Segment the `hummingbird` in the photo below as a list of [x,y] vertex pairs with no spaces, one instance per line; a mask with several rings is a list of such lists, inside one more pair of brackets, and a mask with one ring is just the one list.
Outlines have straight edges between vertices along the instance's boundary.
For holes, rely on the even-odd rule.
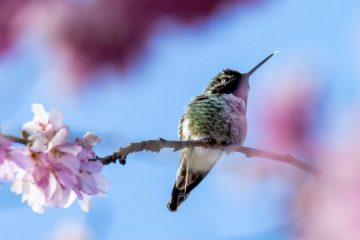
[[[235,70],[229,69],[225,69],[214,77],[210,82],[203,93],[192,100],[188,106],[180,121],[178,133],[180,140],[209,140],[214,143],[219,144],[243,144],[247,134],[247,120],[246,116],[248,96],[250,87],[249,83],[249,79],[251,75],[277,52],[274,52],[267,57],[254,67],[248,72],[243,74]],[[189,194],[206,176],[223,153],[222,149],[215,149],[198,147],[190,148],[181,149],[181,155],[178,169],[170,200],[167,206],[170,211],[175,212],[180,204],[185,201]]]

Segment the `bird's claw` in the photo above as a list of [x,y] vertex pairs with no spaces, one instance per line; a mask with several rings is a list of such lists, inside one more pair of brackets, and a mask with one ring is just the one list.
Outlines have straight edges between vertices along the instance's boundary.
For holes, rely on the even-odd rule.
[[218,142],[213,138],[209,137],[202,139],[210,145],[214,145]]

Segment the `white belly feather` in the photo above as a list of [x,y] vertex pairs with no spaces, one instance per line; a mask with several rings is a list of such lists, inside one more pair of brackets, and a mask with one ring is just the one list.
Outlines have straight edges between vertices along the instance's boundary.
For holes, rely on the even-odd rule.
[[[188,155],[183,158],[189,160],[189,162],[183,164],[189,164],[190,169],[195,172],[207,172],[215,163],[220,157],[222,153],[222,150],[216,149],[196,147],[192,149],[188,148],[182,150],[182,154]],[[182,124],[183,128],[182,127],[183,139],[186,140],[199,140],[204,139],[210,136],[204,135],[193,135],[190,130],[189,127],[190,122],[189,119],[185,119]]]

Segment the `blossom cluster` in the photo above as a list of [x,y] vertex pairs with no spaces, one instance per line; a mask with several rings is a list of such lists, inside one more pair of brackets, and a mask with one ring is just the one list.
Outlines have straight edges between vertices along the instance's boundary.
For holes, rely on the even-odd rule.
[[68,207],[77,199],[82,210],[86,212],[89,210],[91,197],[94,195],[104,195],[107,189],[108,183],[106,178],[100,174],[103,164],[99,161],[91,161],[96,156],[92,149],[94,145],[100,141],[99,137],[92,133],[87,133],[84,137],[77,139],[73,142],[69,142],[69,128],[62,123],[62,114],[56,110],[51,110],[47,113],[41,104],[33,104],[32,109],[34,115],[33,120],[28,122],[23,125],[23,135],[27,143],[25,147],[14,147],[11,141],[0,135],[0,178],[4,180],[12,181],[12,191],[18,194],[22,194],[22,201],[27,202],[34,212],[42,213],[47,207]]
[[31,36],[45,37],[43,40],[53,46],[60,57],[65,56],[70,64],[65,64],[68,71],[76,73],[74,80],[84,80],[88,81],[94,78],[82,78],[81,72],[86,74],[112,66],[118,69],[125,69],[136,62],[146,49],[148,43],[152,36],[157,33],[167,31],[171,23],[180,23],[191,26],[205,21],[228,6],[235,6],[244,7],[248,5],[257,5],[263,1],[251,0],[199,0],[195,1],[187,0],[103,0],[81,1],[11,0],[0,0],[0,55],[13,47],[19,37],[27,37],[26,33],[31,32]]

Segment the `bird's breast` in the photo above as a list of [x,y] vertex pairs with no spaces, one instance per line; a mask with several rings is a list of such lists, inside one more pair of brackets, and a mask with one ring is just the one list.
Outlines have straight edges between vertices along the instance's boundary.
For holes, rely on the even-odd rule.
[[246,104],[245,101],[240,98],[235,96],[232,94],[224,94],[223,99],[224,97],[224,108],[223,106],[224,115],[227,119],[224,121],[229,122],[229,143],[238,143],[242,144],[245,140],[247,132]]

